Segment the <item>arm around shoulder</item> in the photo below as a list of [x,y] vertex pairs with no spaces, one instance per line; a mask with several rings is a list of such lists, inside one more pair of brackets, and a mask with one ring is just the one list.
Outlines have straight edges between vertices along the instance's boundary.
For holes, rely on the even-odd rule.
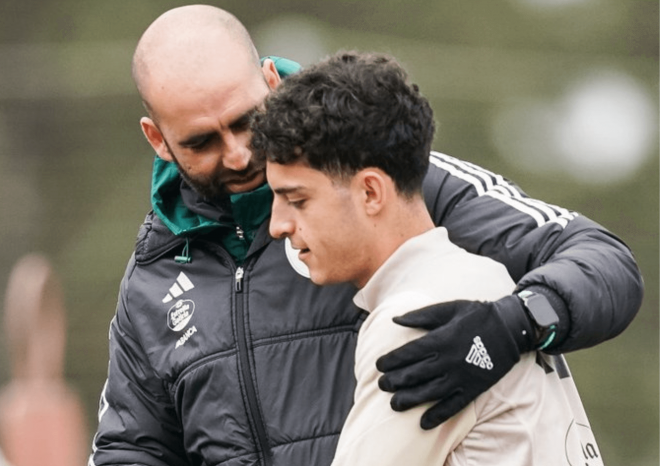
[[[568,224],[562,233],[559,244],[548,260],[526,274],[518,283],[518,290],[533,288],[549,297],[551,304],[560,299],[566,310],[559,312],[560,330],[557,341],[544,350],[549,353],[564,353],[593,346],[619,335],[632,321],[641,307],[644,291],[644,282],[631,250],[619,239],[603,227],[583,216],[579,216]],[[561,310],[561,305],[552,307]]]
[[435,223],[446,227],[453,242],[473,253],[488,256],[504,264],[517,284],[518,291],[535,285],[555,303],[560,320],[557,338],[546,352],[566,352],[592,346],[618,335],[630,324],[640,308],[643,294],[643,281],[632,252],[621,240],[602,226],[579,214],[529,197],[515,185],[504,178],[475,165],[442,154],[432,153],[431,164],[424,188],[425,197]]

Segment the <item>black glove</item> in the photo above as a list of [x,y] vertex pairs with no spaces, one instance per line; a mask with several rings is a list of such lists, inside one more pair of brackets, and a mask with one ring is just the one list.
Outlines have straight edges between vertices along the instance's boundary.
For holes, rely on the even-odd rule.
[[383,391],[394,392],[391,402],[392,410],[403,411],[426,402],[436,402],[422,415],[421,426],[424,430],[434,428],[458,412],[503,377],[520,358],[520,354],[533,350],[535,343],[535,337],[531,323],[525,313],[522,302],[516,295],[510,295],[496,302],[477,302],[461,300],[434,305],[394,318],[395,323],[408,327],[421,328],[430,331],[426,335],[410,342],[378,359],[376,364],[379,371],[384,373],[379,380],[379,386]]

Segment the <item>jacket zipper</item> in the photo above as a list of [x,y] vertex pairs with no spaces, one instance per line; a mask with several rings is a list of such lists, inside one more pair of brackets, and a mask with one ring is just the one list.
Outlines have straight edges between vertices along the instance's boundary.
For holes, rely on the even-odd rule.
[[257,396],[256,383],[252,375],[252,362],[246,332],[246,325],[244,313],[243,283],[244,271],[243,267],[237,267],[235,274],[235,280],[234,287],[236,307],[237,323],[237,344],[239,352],[239,362],[240,368],[245,384],[249,415],[253,423],[256,437],[257,447],[261,454],[264,466],[268,466],[272,465],[272,459],[264,422]]
[[242,282],[244,274],[244,271],[242,267],[238,267],[235,274],[235,292],[237,293],[241,293],[242,291]]

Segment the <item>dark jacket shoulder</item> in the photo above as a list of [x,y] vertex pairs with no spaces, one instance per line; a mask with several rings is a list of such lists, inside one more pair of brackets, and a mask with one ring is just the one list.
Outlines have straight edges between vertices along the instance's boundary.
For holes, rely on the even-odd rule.
[[147,215],[138,232],[135,249],[135,258],[137,263],[147,263],[159,257],[176,246],[185,242],[184,238],[174,235],[152,210]]

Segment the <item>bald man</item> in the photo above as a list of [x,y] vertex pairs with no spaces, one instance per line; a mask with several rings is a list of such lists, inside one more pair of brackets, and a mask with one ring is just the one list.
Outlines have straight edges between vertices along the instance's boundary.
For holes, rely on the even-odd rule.
[[226,193],[248,192],[262,186],[265,180],[264,166],[254,166],[248,146],[249,134],[247,130],[250,116],[261,104],[266,95],[280,83],[280,78],[272,60],[266,60],[262,67],[257,52],[244,28],[231,16],[215,8],[199,6],[172,10],[161,17],[147,30],[138,45],[133,62],[133,77],[150,116],[141,118],[141,129],[161,160],[175,163],[185,181],[206,199],[216,199]]
[[[356,291],[352,285],[314,286],[308,270],[288,240],[274,240],[268,233],[272,195],[265,179],[264,167],[251,157],[249,119],[290,70],[290,62],[259,58],[246,30],[231,14],[211,6],[195,5],[169,10],[148,27],[137,45],[133,66],[134,78],[148,114],[139,123],[156,154],[152,182],[152,209],[141,228],[134,253],[122,281],[116,313],[110,328],[110,365],[100,404],[99,423],[90,464],[159,466],[188,465],[330,465],[338,437],[352,403],[355,341],[363,316],[350,300]],[[488,256],[504,264],[516,283],[514,294],[493,302],[458,301],[437,305],[398,323],[426,328],[426,335],[380,358],[381,388],[392,392],[391,407],[399,411],[431,401],[419,424],[425,429],[435,428],[501,379],[524,354],[539,347],[552,354],[593,345],[619,334],[634,317],[641,303],[642,281],[630,250],[610,232],[579,214],[530,199],[503,178],[449,156],[433,152],[424,185],[425,200],[434,223],[446,227],[453,242],[471,252]],[[476,330],[491,342],[487,348],[492,365],[483,368],[468,357]]]

